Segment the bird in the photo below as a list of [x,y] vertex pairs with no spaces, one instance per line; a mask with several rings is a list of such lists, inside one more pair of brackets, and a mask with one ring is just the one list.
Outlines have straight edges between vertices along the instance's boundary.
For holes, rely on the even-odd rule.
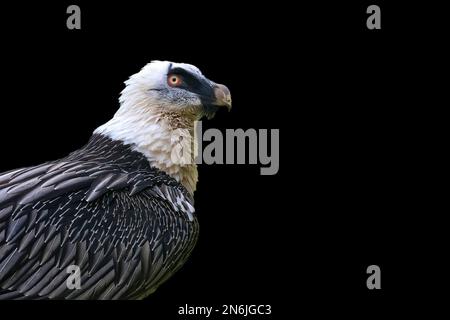
[[147,64],[138,72],[128,78],[119,98],[119,107],[111,120],[95,129],[86,145],[63,158],[30,167],[13,170],[0,174],[0,300],[35,300],[142,299],[148,296],[183,266],[197,242],[199,226],[194,207],[194,195],[198,178],[197,164],[176,155],[189,149],[196,122],[204,117],[211,119],[221,108],[231,110],[231,95],[227,86],[210,81],[198,68],[190,64],[155,60]]

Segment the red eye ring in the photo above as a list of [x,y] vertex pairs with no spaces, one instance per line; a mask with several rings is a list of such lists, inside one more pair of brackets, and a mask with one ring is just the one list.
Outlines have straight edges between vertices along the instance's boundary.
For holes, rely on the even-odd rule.
[[172,75],[168,75],[167,80],[169,86],[174,87],[180,86],[182,84],[182,80],[180,76],[175,74],[170,74]]

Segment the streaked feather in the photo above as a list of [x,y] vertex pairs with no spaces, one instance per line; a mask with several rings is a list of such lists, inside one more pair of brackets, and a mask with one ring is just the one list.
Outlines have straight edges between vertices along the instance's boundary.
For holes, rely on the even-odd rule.
[[[153,291],[186,260],[196,241],[198,230],[197,222],[193,216],[193,204],[191,198],[182,185],[164,173],[149,166],[146,158],[121,143],[95,134],[87,146],[61,160],[34,167],[16,170],[0,175],[0,299],[124,299],[141,298]],[[70,290],[65,283],[69,275],[66,267],[70,265],[78,265],[81,271],[81,289]]]

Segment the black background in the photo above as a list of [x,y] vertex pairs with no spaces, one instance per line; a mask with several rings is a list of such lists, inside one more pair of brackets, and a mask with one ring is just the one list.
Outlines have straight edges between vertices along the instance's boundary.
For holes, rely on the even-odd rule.
[[[94,129],[111,118],[118,107],[118,97],[125,80],[153,59],[193,63],[209,78],[230,88],[233,98],[233,110],[204,123],[204,128],[280,128],[280,170],[276,176],[261,176],[257,165],[202,165],[199,169],[200,180],[195,198],[201,229],[199,242],[187,264],[172,278],[144,302],[121,307],[120,303],[106,306],[126,316],[138,311],[151,318],[175,318],[179,306],[186,304],[201,306],[219,306],[225,304],[272,304],[273,318],[293,313],[300,316],[305,312],[366,315],[382,314],[387,307],[398,306],[402,297],[419,295],[419,286],[428,281],[412,272],[423,260],[417,252],[427,251],[417,225],[424,222],[415,217],[424,204],[417,187],[421,178],[418,145],[422,144],[427,119],[418,105],[431,99],[418,84],[433,78],[417,76],[433,68],[432,37],[419,13],[428,18],[432,9],[375,1],[382,9],[382,30],[368,30],[366,8],[373,2],[298,4],[262,4],[232,5],[227,2],[191,4],[121,1],[117,3],[76,1],[82,12],[82,30],[66,30],[67,2],[57,4],[29,3],[1,6],[2,55],[1,64],[3,78],[0,133],[2,148],[0,171],[27,166],[62,157],[83,145]],[[366,267],[372,264],[380,265],[382,273],[382,289],[370,291],[366,288]]]

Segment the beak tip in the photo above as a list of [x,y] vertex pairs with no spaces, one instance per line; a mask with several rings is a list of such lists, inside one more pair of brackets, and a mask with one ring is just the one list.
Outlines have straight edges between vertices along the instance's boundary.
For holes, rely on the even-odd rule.
[[214,91],[216,99],[218,103],[218,105],[225,106],[229,112],[230,110],[231,112],[232,104],[231,95],[229,90],[225,85],[217,84],[216,85]]

